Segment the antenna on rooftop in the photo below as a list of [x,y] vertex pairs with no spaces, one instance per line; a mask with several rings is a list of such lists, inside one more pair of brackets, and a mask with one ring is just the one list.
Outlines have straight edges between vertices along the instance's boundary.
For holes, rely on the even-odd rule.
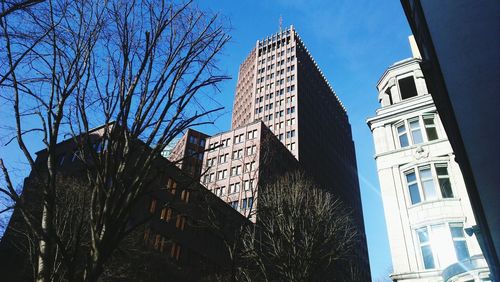
[[280,14],[279,23],[279,30],[281,34],[282,31],[282,17]]

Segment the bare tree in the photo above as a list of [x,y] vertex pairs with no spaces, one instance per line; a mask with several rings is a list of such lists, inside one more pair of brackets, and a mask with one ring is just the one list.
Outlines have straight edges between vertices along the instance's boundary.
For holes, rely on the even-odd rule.
[[[29,205],[15,189],[6,164],[1,160],[0,166],[4,175],[4,183],[0,191],[9,197],[20,211],[25,222],[37,242],[36,277],[38,281],[54,281],[54,272],[63,267],[68,278],[95,282],[104,271],[103,267],[123,239],[143,222],[130,226],[131,211],[142,196],[150,190],[151,180],[155,178],[153,166],[167,145],[181,132],[190,126],[210,122],[213,113],[220,108],[205,108],[220,81],[228,78],[219,74],[215,59],[229,39],[217,15],[209,15],[193,6],[191,2],[175,3],[160,0],[116,1],[84,1],[52,0],[34,6],[21,18],[14,13],[0,19],[3,46],[0,55],[8,70],[1,74],[0,86],[3,92],[0,97],[12,105],[11,127],[16,141],[32,169],[45,182],[40,186],[42,211],[38,214],[30,212]],[[59,235],[57,215],[65,208],[57,203],[57,177],[60,173],[61,157],[56,149],[63,136],[72,136],[77,154],[85,166],[86,186],[89,192],[88,217],[89,247],[87,253],[79,254],[83,259],[83,269],[74,269],[75,254],[69,246],[73,239]],[[47,157],[41,169],[32,157],[30,145],[26,141],[27,136],[38,138],[44,146]],[[102,124],[101,128],[96,132],[93,127]],[[95,138],[85,138],[95,134]]]
[[2,9],[0,13],[0,19],[7,16],[12,13],[16,12],[17,11],[26,9],[32,6],[42,2],[46,0],[28,0],[14,1],[10,1],[2,0]]
[[245,249],[244,253],[249,263],[248,278],[270,281],[341,281],[346,274],[338,274],[343,271],[341,266],[349,260],[349,255],[355,246],[357,234],[349,212],[343,206],[340,202],[327,193],[319,189],[301,173],[296,172],[284,176],[260,190],[257,222],[255,226],[248,228],[243,240]]
[[[245,281],[249,280],[244,257],[243,238],[248,227],[255,223],[257,216],[257,204],[259,187],[265,186],[266,182],[286,171],[292,171],[299,168],[293,165],[298,163],[293,156],[275,137],[269,129],[263,129],[268,131],[262,133],[260,138],[247,139],[244,146],[240,152],[219,155],[215,162],[227,162],[231,158],[231,167],[241,167],[241,172],[237,175],[230,175],[232,183],[219,186],[220,182],[208,183],[209,174],[213,174],[218,177],[219,172],[213,171],[209,165],[204,172],[204,182],[211,191],[242,214],[246,220],[244,224],[233,224],[233,228],[228,232],[228,224],[218,213],[214,205],[207,205],[207,218],[199,223],[222,239],[228,259],[228,263],[220,269],[216,276],[217,280],[230,281]],[[208,150],[216,150],[224,148],[228,145],[223,143]]]

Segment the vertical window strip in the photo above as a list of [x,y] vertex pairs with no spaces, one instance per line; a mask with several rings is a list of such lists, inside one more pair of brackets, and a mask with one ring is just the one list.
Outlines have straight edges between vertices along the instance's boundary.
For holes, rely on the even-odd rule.
[[433,257],[432,246],[431,248],[429,233],[427,227],[422,227],[424,228],[417,229],[417,235],[419,242],[419,246],[421,251],[424,267],[426,269],[431,269],[435,268],[434,255]]

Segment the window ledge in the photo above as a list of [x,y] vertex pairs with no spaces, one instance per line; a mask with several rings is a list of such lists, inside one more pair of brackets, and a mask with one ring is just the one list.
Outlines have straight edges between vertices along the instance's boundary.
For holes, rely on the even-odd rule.
[[414,145],[412,145],[404,147],[399,147],[394,149],[390,149],[382,153],[376,154],[375,157],[376,158],[396,153],[408,151],[413,150],[419,147],[432,145],[444,142],[448,142],[448,139],[444,138],[440,138],[432,141],[428,141]]
[[460,202],[460,198],[455,197],[453,198],[442,198],[434,200],[429,201],[425,201],[415,204],[409,206],[408,210],[415,209],[419,207],[435,203],[446,202]]

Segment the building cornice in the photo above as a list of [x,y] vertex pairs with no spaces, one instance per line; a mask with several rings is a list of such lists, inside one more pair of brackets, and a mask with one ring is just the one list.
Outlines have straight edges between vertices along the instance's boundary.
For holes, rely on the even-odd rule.
[[373,130],[374,128],[373,124],[377,123],[392,119],[397,116],[401,116],[408,113],[419,111],[424,110],[422,109],[436,110],[434,103],[430,94],[426,94],[424,95],[420,95],[406,100],[402,102],[381,108],[376,110],[376,116],[367,119],[366,122],[370,129]]

